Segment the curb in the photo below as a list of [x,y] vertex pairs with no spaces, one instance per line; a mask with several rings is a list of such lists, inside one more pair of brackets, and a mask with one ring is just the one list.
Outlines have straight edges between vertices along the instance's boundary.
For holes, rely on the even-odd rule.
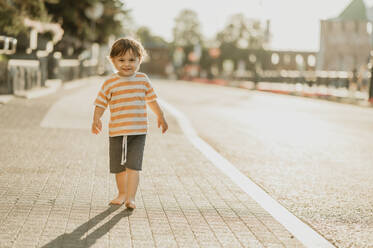
[[0,105],[6,104],[8,102],[14,98],[14,95],[0,95]]
[[27,99],[31,99],[36,98],[54,93],[62,86],[62,81],[58,79],[56,80],[47,80],[46,83],[46,87],[34,89],[30,90],[31,91],[18,92],[14,94],[17,97],[25,98]]
[[[293,96],[323,100],[339,103],[354,105],[364,107],[373,107],[373,102],[371,102],[367,100],[360,100],[358,99],[332,95],[328,94],[314,93],[299,92],[293,91],[289,91],[282,89],[270,89],[256,88],[252,85],[254,84],[245,83],[247,84],[243,83],[239,85],[238,88],[253,90],[260,92],[264,92],[282,95],[286,95]],[[237,87],[237,86],[234,86],[228,85],[232,87]]]
[[5,104],[11,100],[17,97],[27,99],[32,99],[52,94],[56,92],[61,88],[67,90],[74,89],[85,85],[89,83],[92,78],[96,77],[97,76],[94,76],[90,77],[78,79],[71,81],[62,82],[62,80],[58,79],[53,79],[47,80],[45,84],[46,85],[45,87],[32,89],[28,91],[21,91],[13,94],[1,95],[0,96],[0,105]]
[[215,167],[228,177],[250,197],[256,202],[277,221],[282,225],[302,243],[307,247],[333,248],[336,247],[310,226],[292,213],[273,198],[264,190],[247,176],[243,174],[232,164],[207,143],[197,135],[196,131],[191,124],[189,119],[180,111],[162,99],[159,99],[160,104],[175,117],[185,136],[195,148],[199,150]]

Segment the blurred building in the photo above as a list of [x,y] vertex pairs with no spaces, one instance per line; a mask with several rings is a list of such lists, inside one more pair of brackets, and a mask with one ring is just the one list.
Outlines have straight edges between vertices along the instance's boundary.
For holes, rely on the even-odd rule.
[[288,70],[311,71],[315,71],[316,59],[317,52],[301,51],[288,51],[280,50],[282,51],[271,50],[267,50],[265,57],[263,60],[263,68],[267,70]]
[[372,9],[368,9],[362,0],[352,0],[351,2],[338,17],[320,21],[320,49],[317,58],[316,70],[339,71],[347,71],[360,70],[360,68],[366,66],[368,62],[372,40],[372,26],[371,21],[369,18],[373,16]]
[[168,47],[164,46],[157,46],[143,45],[146,50],[148,54],[144,61],[141,65],[141,71],[150,74],[163,77],[167,76],[166,69],[170,61],[169,55],[169,51]]
[[166,69],[170,62],[169,44],[162,39],[157,37],[151,37],[149,33],[149,36],[144,38],[139,37],[147,53],[142,64],[140,68],[142,72],[156,76],[164,77],[167,76]]

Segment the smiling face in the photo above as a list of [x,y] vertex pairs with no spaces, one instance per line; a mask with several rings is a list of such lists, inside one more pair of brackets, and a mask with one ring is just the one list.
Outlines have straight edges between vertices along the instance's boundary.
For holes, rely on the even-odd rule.
[[112,62],[114,66],[118,71],[118,74],[121,76],[128,77],[133,75],[137,70],[139,66],[140,62],[140,61],[139,57],[136,57],[131,50],[127,50],[127,52],[122,55],[116,56],[112,58],[111,59]]

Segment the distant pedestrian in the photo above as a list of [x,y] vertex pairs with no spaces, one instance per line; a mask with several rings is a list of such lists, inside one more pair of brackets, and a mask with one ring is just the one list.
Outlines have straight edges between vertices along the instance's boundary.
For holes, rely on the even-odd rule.
[[103,83],[94,103],[95,107],[92,126],[92,134],[98,134],[102,129],[102,124],[100,119],[109,104],[111,115],[109,125],[109,146],[110,172],[115,174],[118,191],[118,196],[111,201],[110,204],[119,205],[124,204],[127,208],[132,209],[136,208],[135,201],[135,197],[139,181],[139,173],[142,169],[143,154],[147,131],[147,113],[146,106],[149,106],[156,115],[158,120],[158,127],[162,127],[162,133],[166,132],[168,125],[165,119],[162,111],[156,100],[157,97],[149,79],[147,75],[138,71],[140,65],[146,53],[142,45],[137,41],[131,38],[120,38],[112,45],[109,57],[117,72],[113,74]]

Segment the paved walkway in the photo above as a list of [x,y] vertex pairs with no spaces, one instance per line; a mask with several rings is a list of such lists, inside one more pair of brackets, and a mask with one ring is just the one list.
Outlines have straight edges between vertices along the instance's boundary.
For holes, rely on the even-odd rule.
[[[150,134],[147,138],[147,142],[139,189],[136,197],[137,209],[132,212],[127,211],[124,206],[108,206],[108,202],[116,195],[115,177],[108,172],[108,141],[106,129],[100,136],[91,135],[89,128],[82,127],[74,128],[69,127],[69,121],[88,116],[74,101],[83,95],[89,95],[97,89],[98,85],[66,90],[60,90],[54,94],[34,99],[25,99],[15,98],[0,108],[0,247],[142,247],[302,247],[304,246],[227,177],[219,171],[197,150],[187,140],[173,117],[168,113],[169,131],[163,136],[156,127],[154,116],[150,115]],[[59,117],[48,112],[53,103],[62,103],[70,102],[75,114],[67,113],[66,127],[60,126],[40,127],[45,115]],[[87,99],[80,104],[88,107],[92,99]]]

